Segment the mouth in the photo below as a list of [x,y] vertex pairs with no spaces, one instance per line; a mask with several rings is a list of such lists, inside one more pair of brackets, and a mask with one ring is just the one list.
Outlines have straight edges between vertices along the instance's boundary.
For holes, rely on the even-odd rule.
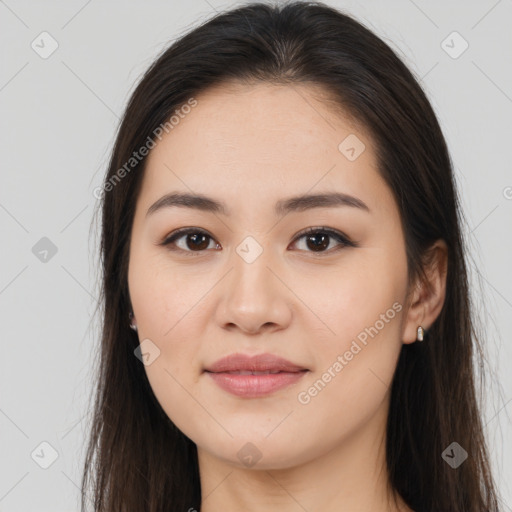
[[221,372],[209,372],[212,373],[220,373],[236,375],[265,375],[283,373],[293,373],[291,372],[282,372],[281,370],[275,369],[273,370],[260,371],[244,370],[240,370]]
[[242,354],[233,354],[218,361],[203,371],[222,389],[236,396],[246,398],[255,398],[269,395],[293,384],[300,380],[310,370],[280,357],[270,354],[263,354],[255,356],[249,356]]

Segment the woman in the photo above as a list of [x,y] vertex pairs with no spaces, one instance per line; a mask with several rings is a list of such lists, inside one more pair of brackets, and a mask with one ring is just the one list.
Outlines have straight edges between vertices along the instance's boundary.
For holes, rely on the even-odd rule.
[[354,19],[320,3],[298,2],[279,7],[255,3],[220,14],[179,39],[150,67],[132,95],[118,134],[104,185],[100,191],[102,209],[103,331],[94,421],[84,470],[82,508],[90,498],[96,511],[334,511],[497,511],[497,501],[475,392],[472,359],[477,342],[474,334],[460,224],[460,214],[448,150],[432,108],[413,75],[387,45]]

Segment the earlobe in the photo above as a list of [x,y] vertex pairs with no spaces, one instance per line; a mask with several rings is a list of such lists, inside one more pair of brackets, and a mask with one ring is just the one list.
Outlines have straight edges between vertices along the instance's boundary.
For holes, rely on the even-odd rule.
[[425,271],[427,281],[423,280],[417,284],[408,310],[403,333],[403,343],[408,344],[425,339],[425,334],[438,317],[443,307],[445,299],[446,293],[447,259],[448,252],[446,244],[443,240],[437,240],[429,250],[429,263]]
[[130,312],[129,314],[130,324],[130,328],[134,330],[135,331],[137,331],[137,326],[135,322],[135,318],[133,312]]

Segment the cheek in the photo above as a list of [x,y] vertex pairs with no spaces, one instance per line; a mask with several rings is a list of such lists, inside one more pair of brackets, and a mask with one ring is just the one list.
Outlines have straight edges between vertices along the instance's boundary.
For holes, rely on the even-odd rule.
[[187,278],[183,272],[170,266],[165,254],[146,254],[142,252],[140,254],[134,253],[130,261],[129,274],[129,285],[131,302],[135,312],[140,334],[145,337],[165,340],[171,339],[181,326],[180,324],[188,318],[190,314],[194,315],[194,306],[200,299],[201,287],[194,286],[194,277]]
[[193,307],[200,298],[199,291],[189,284],[185,287],[176,276],[176,273],[157,264],[138,269],[134,264],[130,290],[133,307],[136,312],[139,338],[141,342],[149,338],[158,348],[159,354],[151,364],[145,366],[145,371],[154,394],[167,415],[178,428],[187,430],[187,422],[189,415],[200,417],[203,412],[191,397],[190,392],[194,387],[200,374],[198,354],[200,353],[199,318],[201,308]]
[[313,310],[328,328],[326,336],[322,336],[324,347],[331,346],[337,350],[342,349],[360,334],[363,341],[365,330],[377,324],[377,330],[382,331],[385,337],[391,337],[395,333],[399,323],[400,303],[403,297],[401,275],[389,271],[378,258],[373,261],[358,261],[357,265],[345,267],[329,275],[322,283],[317,281],[314,288],[304,286],[304,301]]
[[401,306],[396,302],[382,301],[377,305],[372,303],[371,308],[351,309],[349,303],[344,311],[338,312],[339,316],[337,323],[332,323],[335,327],[336,335],[315,340],[319,343],[316,370],[302,385],[296,398],[303,427],[313,432],[324,432],[326,444],[335,439],[342,439],[361,429],[382,407],[388,396],[401,347],[399,334],[400,330]]
[[174,347],[166,346],[157,359],[150,365],[145,367],[147,377],[154,395],[167,416],[178,428],[188,435],[194,428],[195,419],[200,418],[204,421],[209,420],[205,415],[205,409],[201,406],[205,401],[202,397],[194,398],[195,382],[191,381],[189,372],[191,371],[190,362],[186,357],[180,361],[180,356],[185,355],[178,350],[174,352]]
[[[348,429],[355,418],[359,419],[375,410],[385,397],[392,379],[402,344],[400,336],[403,311],[403,290],[405,286],[405,270],[400,273],[393,271],[383,255],[375,253],[371,261],[359,261],[357,266],[333,274],[324,288],[324,293],[318,293],[318,289],[309,292],[308,301],[329,329],[315,339],[317,359],[315,371],[301,389],[303,393],[301,403],[310,409],[312,417],[324,414],[345,422]],[[351,418],[342,411],[349,411],[355,415]]]
[[190,406],[181,384],[189,387],[199,374],[200,324],[202,311],[200,299],[206,293],[201,285],[194,286],[194,281],[175,268],[171,268],[164,254],[151,254],[134,251],[130,263],[128,276],[131,302],[136,315],[139,339],[141,343],[148,339],[158,347],[158,355],[150,365],[145,366],[145,370],[154,392],[160,402],[170,404],[178,410],[185,405]]

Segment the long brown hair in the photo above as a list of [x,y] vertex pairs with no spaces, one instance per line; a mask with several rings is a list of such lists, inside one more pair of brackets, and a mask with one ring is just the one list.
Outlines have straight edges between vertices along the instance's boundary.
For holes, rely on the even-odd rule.
[[[146,159],[129,160],[182,105],[213,85],[233,80],[247,84],[260,81],[293,86],[294,82],[321,85],[337,105],[365,127],[375,144],[380,172],[393,193],[400,212],[406,245],[409,279],[425,278],[424,269],[430,245],[442,238],[449,248],[445,303],[439,316],[426,335],[425,342],[403,345],[393,381],[387,431],[386,455],[391,485],[414,511],[484,512],[498,510],[498,499],[491,473],[475,385],[473,358],[482,356],[470,305],[467,269],[461,226],[463,220],[446,143],[432,108],[417,80],[389,46],[353,18],[319,2],[293,2],[278,6],[255,2],[214,16],[173,43],[147,70],[131,97],[120,126],[101,193],[101,299],[102,329],[91,431],[82,479],[82,511],[91,500],[96,512],[150,512],[200,510],[201,496],[196,445],[169,420],[154,396],[141,362],[133,355],[139,343],[137,334],[129,328],[130,301],[127,283],[130,234]],[[454,440],[466,450],[470,457],[455,470],[442,459],[441,454]]]

